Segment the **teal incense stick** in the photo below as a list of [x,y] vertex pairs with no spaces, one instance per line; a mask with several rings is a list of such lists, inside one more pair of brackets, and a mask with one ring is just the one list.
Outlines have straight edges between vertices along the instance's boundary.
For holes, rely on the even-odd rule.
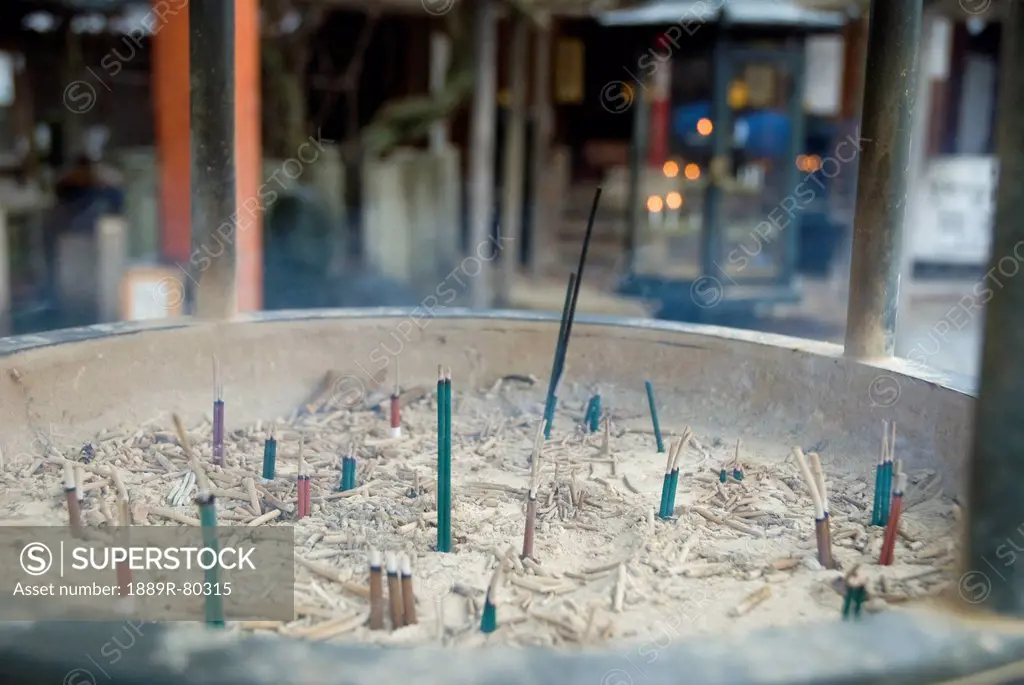
[[845,590],[842,611],[842,616],[843,620],[847,620],[859,618],[861,614],[863,605],[867,597],[866,578],[857,566],[844,578],[844,584]]
[[645,384],[655,437],[657,445],[657,451],[664,454],[665,450],[658,417],[653,387],[652,383],[648,379]]
[[268,436],[265,442],[264,449],[262,475],[263,482],[266,483],[273,481],[275,477],[276,466],[277,444],[275,436],[275,426],[272,425],[268,432]]
[[500,583],[502,567],[499,562],[499,567],[495,572],[488,588],[482,614],[480,630],[484,633],[493,633],[497,628],[496,596],[498,587]]
[[590,433],[596,433],[599,429],[600,417],[602,409],[601,404],[601,394],[595,394],[591,399],[592,406],[588,420],[588,428]]
[[670,518],[674,516],[676,497],[678,486],[680,467],[680,459],[682,454],[692,435],[691,429],[687,427],[683,435],[677,442],[674,449],[670,449],[671,459],[671,466],[668,501],[665,518]]
[[452,526],[451,518],[452,502],[452,388],[451,371],[449,367],[445,375],[445,442],[445,506],[444,510],[445,516],[444,539],[444,552],[451,552]]
[[545,439],[549,439],[552,426],[555,408],[557,401],[555,390],[561,375],[564,364],[566,343],[566,332],[576,281],[576,273],[571,273],[568,281],[560,325],[553,361],[552,370],[546,398],[544,414],[544,433]]
[[[205,598],[205,616],[207,625],[215,627],[221,627],[225,625],[223,602],[220,590],[218,565],[214,564],[204,571],[204,577],[205,585],[211,589]],[[216,529],[217,523],[215,497],[207,492],[198,494],[196,501],[199,507],[203,542],[204,548],[210,549],[219,556],[219,546]]]
[[[180,417],[176,414],[172,414],[172,420],[179,443],[195,475],[198,493],[195,501],[199,508],[201,531],[204,547],[212,549],[219,556],[219,546],[216,534],[217,519],[215,501],[209,481],[198,460],[192,451],[189,438]],[[210,569],[204,570],[204,581],[210,584],[211,592],[205,599],[205,616],[208,626],[221,627],[225,626],[222,596],[220,592],[217,566],[213,565]]]
[[881,525],[881,512],[882,490],[882,484],[884,469],[884,456],[881,456],[876,466],[874,488],[874,492],[871,525],[876,526]]
[[445,383],[442,369],[439,365],[438,370],[437,397],[437,446],[438,451],[437,464],[438,481],[436,491],[437,513],[437,551],[444,552],[444,535],[445,515],[444,511],[446,503],[445,488],[446,483],[445,472],[445,455],[446,443],[444,435],[446,426],[445,413]]

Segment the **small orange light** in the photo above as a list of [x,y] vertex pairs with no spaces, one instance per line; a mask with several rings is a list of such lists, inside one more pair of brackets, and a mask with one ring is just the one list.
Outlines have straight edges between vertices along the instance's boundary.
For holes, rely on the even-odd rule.
[[668,209],[672,210],[676,210],[682,207],[684,200],[681,194],[675,191],[668,193],[665,199],[665,203]]
[[670,160],[665,162],[662,169],[665,176],[669,178],[674,178],[678,175],[679,171],[679,165],[674,161]]
[[804,171],[808,171],[808,159],[806,155],[801,154],[797,156],[796,161],[796,166],[799,170]]
[[663,207],[663,201],[661,197],[656,195],[653,195],[648,198],[647,203],[647,208],[649,212],[654,213],[658,213],[662,211]]
[[817,155],[813,155],[808,158],[808,164],[809,168],[808,171],[818,171],[820,168],[821,170],[822,162],[821,158]]
[[700,167],[694,163],[690,163],[685,166],[684,171],[684,175],[688,180],[693,181],[700,179],[701,172]]
[[704,136],[708,136],[712,133],[714,128],[712,123],[710,119],[706,118],[701,118],[697,123],[697,130],[700,135]]

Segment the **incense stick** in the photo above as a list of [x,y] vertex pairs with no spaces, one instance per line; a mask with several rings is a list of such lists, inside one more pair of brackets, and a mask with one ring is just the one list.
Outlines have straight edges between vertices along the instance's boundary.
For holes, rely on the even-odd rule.
[[576,281],[576,273],[571,273],[568,280],[559,329],[552,365],[552,369],[545,402],[544,421],[545,425],[544,432],[545,439],[549,439],[557,400],[555,388],[561,376],[564,359],[565,334]]
[[80,538],[83,536],[83,527],[82,523],[81,510],[76,483],[73,463],[69,461],[64,463],[64,490],[67,506],[70,530],[73,537]]
[[304,456],[305,435],[301,435],[298,456],[297,479],[297,496],[298,500],[297,511],[297,516],[300,521],[311,513],[310,488],[310,482],[309,477],[306,472],[306,466]]
[[896,473],[896,482],[892,500],[891,514],[886,528],[879,560],[879,565],[891,565],[894,561],[894,554],[895,544],[898,532],[904,492],[907,482],[907,475],[901,471]]
[[[218,552],[216,502],[208,479],[191,447],[190,441],[180,416],[172,413],[172,419],[179,442],[195,474],[197,489],[197,495],[195,501],[199,508],[201,526],[204,546]],[[207,595],[205,599],[206,623],[217,628],[225,626],[222,597],[219,591]],[[204,571],[204,581],[216,589],[218,585],[218,567],[215,565]]]
[[815,530],[818,552],[818,560],[824,568],[832,568],[830,541],[828,535],[827,527],[828,523],[825,517],[823,501],[817,487],[815,479],[809,467],[806,459],[800,447],[793,447],[792,454],[796,459],[805,481],[806,486],[813,502],[815,517]]
[[402,434],[400,412],[400,389],[399,366],[399,358],[396,354],[395,359],[395,382],[393,392],[390,399],[390,437],[394,439],[400,438]]
[[680,458],[685,448],[691,440],[693,433],[690,427],[686,427],[682,436],[677,442],[672,461],[669,489],[668,507],[666,513],[668,518],[674,516],[676,498],[680,468]]
[[536,431],[531,459],[531,475],[527,501],[526,520],[521,558],[534,558],[534,543],[536,523],[537,499],[541,456],[544,438],[543,436],[544,422],[540,422]]
[[[828,501],[827,488],[823,470],[819,456],[815,451],[808,455],[810,462],[810,468],[821,503],[822,509],[822,519],[823,523],[819,526],[823,529],[824,541],[824,545],[827,550],[827,556],[828,564],[822,563],[825,568],[831,568],[832,564],[832,553],[831,526]],[[816,521],[816,527],[819,525]]]
[[408,555],[403,555],[401,562],[401,578],[404,620],[405,625],[412,625],[417,623],[417,618],[415,606],[415,599],[412,578],[412,569],[411,562]]
[[384,628],[384,611],[383,582],[380,551],[371,548],[369,561],[370,571],[369,575],[370,593],[370,613],[369,626],[371,630],[380,630]]
[[263,464],[262,471],[262,483],[266,484],[273,481],[275,477],[276,465],[277,442],[275,436],[276,424],[271,424],[264,446]]
[[665,449],[660,427],[652,383],[648,380],[645,380],[645,387],[657,446],[658,453],[664,453]]
[[215,465],[222,465],[224,460],[224,412],[223,391],[219,359],[214,354],[213,363],[214,401],[213,406],[213,433],[212,460]]
[[736,442],[735,452],[732,470],[732,475],[735,480],[742,481],[744,476],[742,466],[740,462],[740,454],[741,442],[738,438]]
[[480,631],[484,633],[493,633],[497,628],[496,601],[497,591],[500,583],[503,566],[503,561],[499,561],[498,567],[493,575],[487,590],[481,621]]
[[398,563],[396,556],[393,552],[388,552],[386,556],[386,569],[390,611],[392,625],[392,629],[397,629],[405,626],[404,617],[404,607]]
[[842,616],[843,620],[848,620],[852,618],[859,618],[867,592],[867,580],[859,565],[853,568],[844,578],[845,591],[842,612]]

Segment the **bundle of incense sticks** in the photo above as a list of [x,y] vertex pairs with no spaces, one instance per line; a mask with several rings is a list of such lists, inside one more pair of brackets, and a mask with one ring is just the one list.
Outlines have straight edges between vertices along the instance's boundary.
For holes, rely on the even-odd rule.
[[884,526],[888,523],[890,511],[895,439],[895,422],[883,421],[883,430],[881,452],[876,471],[872,517],[871,525]]
[[400,438],[402,434],[400,412],[400,394],[399,363],[397,355],[395,358],[395,382],[393,392],[390,399],[390,438]]
[[262,480],[264,484],[274,481],[276,468],[277,441],[275,436],[276,428],[276,424],[271,424],[265,441],[264,450],[262,472]]
[[438,516],[437,551],[444,552],[451,552],[451,388],[451,380],[450,369],[445,373],[439,365],[438,374],[438,467],[437,510]]
[[829,530],[829,522],[825,512],[824,495],[819,489],[819,484],[808,465],[807,460],[799,447],[794,447],[792,452],[798,463],[813,503],[815,515],[815,530],[819,563],[826,569],[833,567],[831,548],[831,540]]
[[404,606],[404,621],[405,625],[412,625],[417,623],[417,618],[415,606],[415,598],[412,579],[412,568],[410,559],[408,555],[403,555],[401,561],[401,590]]
[[81,538],[83,534],[83,529],[81,511],[81,505],[77,488],[73,463],[68,461],[64,463],[64,490],[68,513],[69,524],[72,535],[76,538]]
[[740,459],[741,440],[737,439],[734,459],[732,467],[732,476],[737,481],[742,481],[744,476],[743,468]]
[[663,519],[669,519],[674,515],[679,473],[680,469],[679,460],[683,450],[692,436],[692,430],[687,426],[682,437],[670,448],[665,472],[659,517]]
[[[219,553],[219,545],[216,528],[217,524],[216,504],[210,483],[197,458],[191,449],[191,445],[181,419],[177,414],[173,414],[172,418],[179,443],[195,474],[197,489],[197,495],[195,501],[198,506],[204,547],[212,549],[215,553]],[[218,592],[212,592],[205,597],[206,624],[220,628],[225,625],[222,595]],[[216,589],[219,582],[219,568],[215,563],[211,568],[204,571],[204,581]]]
[[310,515],[311,511],[310,490],[310,479],[307,473],[304,455],[304,451],[305,437],[303,436],[300,440],[298,457],[297,486],[297,516],[300,520]]
[[907,482],[907,475],[902,472],[902,467],[897,464],[896,481],[892,498],[891,513],[885,531],[882,548],[879,560],[879,565],[892,565],[894,558],[895,543],[898,536],[900,518],[902,509],[903,496]]
[[213,359],[214,371],[213,435],[212,460],[215,465],[222,465],[224,458],[224,411],[223,390],[219,360],[215,355]]
[[585,414],[584,421],[586,428],[589,433],[595,433],[599,429],[601,412],[601,394],[595,393],[588,402]]
[[392,629],[397,629],[405,626],[404,613],[404,602],[402,596],[401,580],[399,574],[399,566],[397,556],[392,552],[388,552],[386,556],[386,569],[390,610]]
[[564,371],[566,357],[575,315],[588,252],[602,190],[599,186],[596,190],[589,216],[577,270],[570,275],[555,353],[545,406],[545,439],[550,438],[557,398],[556,391]]
[[859,618],[867,595],[867,579],[858,564],[844,577],[844,585],[845,589],[842,616],[843,620],[848,620],[852,618]]
[[497,628],[497,615],[496,610],[497,592],[501,579],[504,560],[500,561],[488,587],[482,614],[480,630],[484,633],[493,633]]
[[651,382],[647,379],[645,386],[653,427],[658,453],[664,453],[665,449],[660,427],[653,387]]
[[535,437],[531,459],[531,476],[527,499],[526,518],[521,558],[534,558],[534,544],[537,509],[537,498],[539,483],[540,464],[544,439],[543,433],[544,427],[543,420],[538,426]]
[[384,626],[384,603],[381,553],[375,549],[370,549],[369,572],[370,596],[370,608],[369,629],[374,630],[382,630]]
[[346,491],[354,489],[357,485],[357,468],[355,456],[344,456],[342,459],[342,473],[339,491]]

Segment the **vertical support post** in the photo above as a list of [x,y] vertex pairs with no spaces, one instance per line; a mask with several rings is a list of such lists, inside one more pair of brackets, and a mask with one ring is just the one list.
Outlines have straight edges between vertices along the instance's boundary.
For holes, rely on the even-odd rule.
[[[444,89],[451,58],[451,41],[447,35],[439,31],[431,34],[430,42],[429,88],[431,95],[437,97]],[[441,119],[431,125],[429,136],[430,150],[435,153],[442,153],[448,145],[448,123],[446,119]]]
[[548,195],[545,191],[543,180],[550,177],[549,168],[552,131],[552,113],[550,93],[551,83],[552,17],[545,16],[535,30],[532,78],[532,104],[533,134],[531,144],[531,160],[530,209],[529,271],[534,274],[538,273],[544,261],[544,252],[553,233],[558,227],[547,223],[552,220],[561,220],[561,216],[555,216],[549,203],[543,201]]
[[[159,216],[161,253],[164,259],[186,265],[191,254],[190,130],[189,37],[189,15],[182,10],[168,18],[153,37],[152,83],[159,172]],[[153,0],[154,11],[167,4],[165,0]]]
[[[1024,257],[1024,193],[1019,180],[1024,172],[1024,127],[1019,120],[1024,101],[1024,72],[1019,66],[1024,58],[1024,1],[1012,0],[1004,6],[1008,11],[1002,23],[997,146],[1000,167],[989,275],[998,270],[1005,275],[990,286],[991,296],[986,313],[979,396],[975,405],[974,434],[969,473],[967,536],[965,548],[966,574],[961,582],[961,595],[966,591],[974,596],[964,597],[999,613],[1019,618],[1024,616],[1024,565],[1014,562],[1014,552],[1008,550],[1020,536],[1019,528],[1024,518],[1024,404],[1020,401],[1024,386],[1024,357],[1020,353],[1024,340],[1024,277],[1004,277],[1016,274]],[[973,579],[974,588],[966,588],[965,579]]]
[[237,306],[240,311],[259,311],[263,304],[263,247],[262,232],[263,212],[259,189],[263,181],[262,174],[260,27],[260,0],[233,0],[235,5],[235,106],[236,186],[235,235],[233,239],[237,247]]
[[[491,235],[494,213],[495,124],[497,100],[497,30],[496,26],[497,4],[495,0],[476,0],[474,30],[476,63],[475,68],[475,87],[472,103],[469,213],[469,239],[467,247],[469,254],[474,254],[478,247],[485,244]],[[475,308],[491,307],[493,288],[491,263],[483,260],[480,274],[470,282],[471,306]]]
[[648,95],[644,84],[639,82],[633,90],[632,111],[633,118],[632,139],[629,154],[629,183],[627,191],[627,223],[624,249],[627,256],[627,265],[628,275],[632,276],[635,266],[637,245],[640,228],[646,214],[645,198],[643,192],[645,188],[644,179],[648,176],[646,166],[648,143],[648,132],[650,120]]
[[865,83],[860,136],[866,140],[859,163],[845,345],[845,354],[855,358],[875,358],[893,355],[894,350],[900,270],[900,252],[906,207],[912,124],[918,65],[918,47],[921,32],[922,0],[871,0],[866,70],[872,76]]
[[192,0],[189,4],[189,71],[191,86],[191,160],[192,228],[193,278],[195,282],[195,314],[201,318],[227,319],[236,313],[236,257],[235,96],[235,4],[229,0]]
[[507,81],[510,99],[506,120],[504,147],[503,191],[500,250],[500,276],[498,280],[497,301],[500,307],[510,307],[512,290],[519,261],[522,234],[521,229],[523,210],[526,117],[525,104],[528,61],[530,19],[521,13],[515,13],[512,18],[512,33],[507,74]]

